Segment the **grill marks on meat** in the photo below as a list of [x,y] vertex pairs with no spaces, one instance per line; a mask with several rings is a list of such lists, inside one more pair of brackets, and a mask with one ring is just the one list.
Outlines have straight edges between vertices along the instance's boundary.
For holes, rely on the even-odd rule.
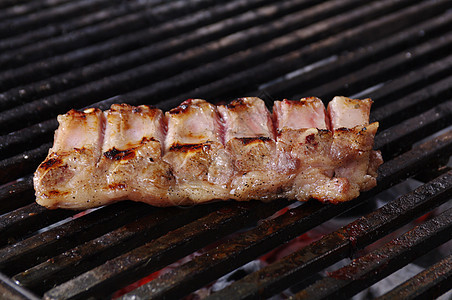
[[338,163],[335,169],[335,178],[347,178],[349,185],[349,191],[347,196],[343,197],[343,201],[357,197],[360,191],[365,191],[370,189],[376,185],[377,169],[379,165],[383,163],[381,152],[373,150],[374,137],[378,128],[378,122],[369,124],[369,117],[372,100],[368,99],[361,100],[351,99],[344,97],[336,97],[328,104],[328,112],[330,116],[331,125],[334,135],[330,153],[331,157]]
[[327,111],[320,99],[314,97],[293,101],[289,100],[275,101],[272,115],[260,98],[238,98],[227,105],[216,106],[200,99],[190,99],[164,114],[160,110],[146,106],[135,107],[124,104],[114,104],[108,111],[102,112],[97,109],[89,109],[82,112],[72,110],[58,118],[60,125],[55,135],[55,140],[47,158],[38,168],[34,177],[37,203],[50,208],[86,209],[125,199],[144,202],[157,206],[164,206],[199,203],[215,200],[235,199],[241,201],[256,199],[266,201],[283,197],[305,201],[311,198],[335,203],[352,199],[358,196],[360,191],[367,190],[376,185],[377,169],[382,162],[380,152],[372,150],[374,137],[379,123],[368,124],[371,99],[357,100],[337,96],[329,103]]
[[[162,160],[163,114],[159,109],[152,109],[146,106],[133,107],[125,104],[119,105],[115,104],[107,111],[103,113],[99,110],[88,109],[83,112],[72,110],[66,114],[58,117],[60,125],[56,132],[54,145],[50,150],[47,159],[39,166],[34,178],[34,184],[38,203],[49,208],[59,208],[82,209],[99,206],[124,199],[140,201],[159,206],[167,205],[167,189],[175,184],[170,165]],[[49,163],[58,158],[58,163],[53,163],[49,168]]]
[[[278,135],[276,141],[279,156],[280,168],[288,174],[290,178],[287,191],[289,198],[295,198],[299,200],[306,200],[310,198],[315,198],[324,201],[338,201],[338,195],[343,195],[346,191],[346,180],[333,177],[334,173],[335,163],[330,155],[333,133],[325,128],[327,128],[328,121],[323,103],[317,98],[306,98],[299,101],[293,101],[285,100],[281,102],[275,102],[274,118],[279,127],[277,127]],[[312,118],[313,114],[316,118]]]
[[97,165],[98,170],[102,172],[106,182],[100,183],[101,193],[109,199],[129,199],[162,206],[166,201],[166,194],[169,187],[173,185],[170,165],[162,160],[163,124],[164,120],[163,114],[160,110],[146,106],[133,107],[125,104],[113,104],[111,109],[105,112],[105,132],[101,158]]
[[189,99],[176,108],[165,113],[168,123],[168,132],[166,136],[165,146],[166,152],[163,159],[171,165],[176,179],[176,184],[169,189],[168,198],[170,203],[179,204],[184,204],[205,202],[214,199],[228,199],[228,185],[231,175],[231,160],[222,143],[222,130],[218,113],[216,106],[200,99]]
[[38,168],[34,177],[34,184],[38,203],[49,208],[72,208],[91,207],[104,204],[97,201],[108,203],[110,199],[96,199],[96,185],[89,182],[96,182],[100,180],[97,164],[100,158],[103,141],[103,128],[104,120],[103,113],[97,109],[89,109],[83,112],[72,110],[66,114],[58,116],[60,126],[55,134],[53,147],[49,151],[47,158]]
[[225,127],[225,147],[231,158],[234,172],[232,180],[229,186],[230,190],[229,198],[237,200],[248,200],[253,199],[270,200],[278,197],[282,178],[281,174],[277,173],[274,167],[277,162],[277,158],[273,124],[271,116],[264,103],[260,98],[241,98],[233,101],[227,105],[218,107],[222,119]]
[[327,201],[335,203],[350,200],[357,197],[361,191],[367,190],[375,186],[378,166],[383,162],[380,152],[372,150],[374,137],[378,128],[378,123],[368,124],[371,103],[370,99],[359,100],[342,97],[336,97],[328,104],[328,114],[319,98],[305,98],[298,101],[289,101],[275,102],[274,116],[277,126],[277,146],[281,168],[286,170],[292,179],[288,186],[287,197],[302,200],[313,198],[326,202]]

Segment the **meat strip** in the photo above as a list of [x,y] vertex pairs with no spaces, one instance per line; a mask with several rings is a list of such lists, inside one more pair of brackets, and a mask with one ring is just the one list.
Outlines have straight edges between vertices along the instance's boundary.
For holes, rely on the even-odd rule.
[[359,100],[336,96],[329,104],[327,111],[320,99],[313,97],[295,101],[291,100],[275,101],[272,115],[261,99],[249,97],[237,99],[226,105],[215,106],[201,99],[190,99],[164,114],[161,110],[144,106],[135,107],[124,104],[115,104],[105,112],[95,109],[80,111],[72,110],[58,117],[60,125],[55,134],[55,141],[46,159],[35,172],[34,181],[37,203],[49,208],[86,209],[126,199],[148,203],[157,206],[184,205],[231,199],[242,201],[257,199],[267,201],[278,198],[296,199],[302,201],[314,198],[324,202],[336,203],[350,200],[376,185],[377,168],[382,162],[381,153],[373,150],[373,141],[379,123],[369,124],[370,99]]

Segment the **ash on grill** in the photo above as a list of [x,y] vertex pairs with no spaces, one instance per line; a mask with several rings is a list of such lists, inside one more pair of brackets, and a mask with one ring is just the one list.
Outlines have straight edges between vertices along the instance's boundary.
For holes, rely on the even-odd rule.
[[[307,299],[364,297],[385,299],[449,297],[452,286],[451,223],[452,172],[448,164],[452,151],[452,8],[450,0],[422,1],[398,0],[367,1],[351,0],[290,0],[286,1],[252,0],[212,1],[110,0],[47,1],[4,0],[0,5],[0,294],[7,299],[80,299],[117,297],[130,285],[166,268],[167,272],[124,294],[119,298],[176,298],[205,296],[209,299],[231,299],[285,297]],[[71,109],[96,106],[106,110],[112,103],[151,104],[167,111],[189,97],[227,102],[237,96],[259,96],[268,100],[316,96],[327,101],[336,95],[374,99],[371,121],[380,121],[380,131],[375,140],[375,148],[382,151],[385,162],[380,168],[377,187],[350,202],[338,205],[325,205],[312,201],[291,207],[288,201],[207,204],[191,208],[156,208],[133,202],[118,203],[87,212],[50,211],[36,205],[32,185],[32,173],[47,154],[57,125],[56,116]],[[402,272],[409,276],[387,290],[382,286],[395,280]],[[398,183],[406,186],[398,198],[390,188]],[[236,269],[259,266],[248,274]],[[225,279],[233,279],[228,286],[219,286]]]

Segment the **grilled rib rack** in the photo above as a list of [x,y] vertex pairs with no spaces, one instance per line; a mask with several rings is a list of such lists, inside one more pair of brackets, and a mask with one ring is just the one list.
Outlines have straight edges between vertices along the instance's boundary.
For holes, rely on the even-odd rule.
[[[305,0],[165,1],[161,0],[129,1],[5,0],[0,5],[0,248],[0,290],[2,297],[13,299],[70,299],[105,298],[122,295],[123,299],[185,297],[252,260],[257,259],[286,242],[347,213],[358,217],[298,250],[239,280],[209,297],[218,299],[271,297],[291,288],[297,297],[309,299],[352,296],[450,240],[452,224],[451,200],[452,174],[448,163],[452,150],[452,30],[452,6],[449,0],[423,1],[394,0],[372,1],[343,0],[321,1]],[[238,203],[234,202],[216,203],[189,208],[155,208],[138,203],[124,202],[86,212],[45,210],[34,203],[32,173],[48,152],[57,124],[55,116],[70,109],[94,106],[106,109],[113,103],[150,104],[168,110],[187,98],[203,98],[213,102],[226,101],[238,96],[258,96],[266,100],[316,96],[328,101],[335,95],[371,98],[375,101],[370,119],[381,123],[374,147],[381,150],[386,162],[381,166],[377,187],[349,203],[333,205],[308,202],[296,207],[287,201]],[[452,262],[450,253],[434,261],[421,273],[383,295],[383,299],[438,296],[451,289]],[[412,178],[423,184],[398,198],[390,198],[384,206],[376,208],[374,196]],[[129,285],[195,252],[201,254],[142,286],[131,290]],[[327,273],[321,272],[345,258],[356,259]],[[412,223],[419,217],[435,211],[421,223]],[[393,236],[404,224],[411,224],[405,232]]]

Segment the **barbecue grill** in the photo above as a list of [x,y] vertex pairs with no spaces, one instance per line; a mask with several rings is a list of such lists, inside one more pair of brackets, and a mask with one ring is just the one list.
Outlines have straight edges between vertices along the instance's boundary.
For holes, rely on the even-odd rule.
[[[348,298],[364,290],[410,263],[438,250],[452,235],[452,174],[449,161],[452,151],[452,4],[449,0],[423,1],[395,0],[369,1],[347,0],[316,1],[312,0],[271,1],[267,0],[191,1],[138,0],[132,1],[4,0],[0,5],[0,238],[0,296],[9,299],[78,299],[120,297],[124,299],[181,298],[196,299],[196,291],[210,286],[216,280],[284,244],[333,220],[348,220],[307,245],[251,273],[240,276],[230,285],[208,295],[212,299],[265,298],[290,293],[296,298],[313,299],[335,297]],[[214,103],[244,96],[259,96],[269,103],[276,99],[316,96],[328,102],[335,95],[370,97],[375,100],[370,119],[381,123],[374,147],[382,151],[385,162],[379,169],[378,186],[354,200],[339,205],[323,204],[314,201],[298,204],[285,200],[263,203],[258,201],[213,203],[194,207],[155,208],[144,204],[127,201],[87,211],[47,210],[34,203],[32,173],[47,154],[57,125],[56,116],[73,108],[96,107],[107,109],[112,103],[149,104],[167,110],[188,98],[202,98]],[[452,259],[449,242],[444,256],[435,259],[421,272],[380,296],[384,299],[438,297],[452,289]],[[420,186],[388,200],[383,205],[377,204],[376,195],[413,179],[421,182]],[[154,280],[152,274],[169,268]]]

